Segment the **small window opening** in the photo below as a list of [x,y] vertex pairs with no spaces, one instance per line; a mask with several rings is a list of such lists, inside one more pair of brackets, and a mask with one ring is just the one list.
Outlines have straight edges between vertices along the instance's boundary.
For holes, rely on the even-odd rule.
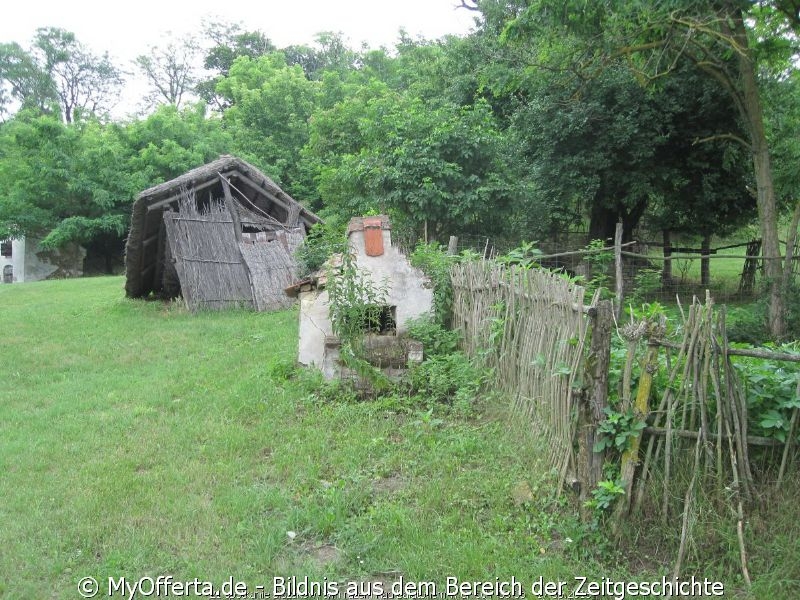
[[12,243],[9,239],[0,243],[0,256],[7,258],[12,258]]
[[362,328],[365,332],[376,333],[383,335],[396,335],[396,306],[387,306],[375,305],[369,307],[366,312]]
[[3,269],[3,283],[13,283],[13,265],[5,265]]

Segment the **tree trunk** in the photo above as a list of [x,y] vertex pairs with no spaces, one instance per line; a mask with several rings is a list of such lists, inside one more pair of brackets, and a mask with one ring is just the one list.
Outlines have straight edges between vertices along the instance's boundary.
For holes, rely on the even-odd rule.
[[663,250],[663,255],[665,259],[663,262],[662,273],[662,282],[663,286],[668,287],[672,285],[672,262],[671,257],[672,253],[671,242],[671,232],[668,230],[662,230]]
[[768,319],[771,336],[775,339],[782,339],[786,333],[785,301],[782,287],[783,279],[782,275],[783,267],[781,258],[778,231],[778,215],[773,183],[770,154],[763,121],[763,108],[760,98],[753,58],[753,53],[748,44],[748,38],[741,7],[735,12],[734,27],[734,35],[741,48],[746,49],[739,57],[739,71],[742,93],[740,106],[746,122],[752,146],[754,169],[757,191],[757,203],[762,239],[762,255],[764,259],[764,271],[768,287],[769,303]]
[[708,288],[710,285],[710,261],[709,257],[710,253],[711,234],[704,234],[701,244],[701,286]]

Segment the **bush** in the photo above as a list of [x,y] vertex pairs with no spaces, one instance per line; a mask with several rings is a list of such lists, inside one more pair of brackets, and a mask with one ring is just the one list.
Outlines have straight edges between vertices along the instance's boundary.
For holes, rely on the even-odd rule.
[[450,323],[453,297],[452,284],[450,277],[450,267],[458,260],[458,256],[448,255],[445,248],[436,242],[428,244],[419,243],[410,256],[411,264],[420,269],[429,277],[433,285],[434,305],[434,317],[437,322],[445,326]]
[[453,353],[457,351],[461,340],[461,336],[459,332],[444,328],[440,323],[428,316],[411,320],[407,325],[409,335],[412,339],[422,343],[425,357],[429,358]]
[[300,277],[305,277],[321,268],[331,254],[345,252],[347,245],[345,230],[346,224],[328,221],[324,224],[317,224],[312,227],[305,239],[295,252],[295,257],[298,262],[298,270]]
[[462,351],[435,356],[410,369],[405,378],[411,395],[424,396],[428,404],[436,403],[450,405],[461,410],[467,410],[471,407],[481,388],[488,380],[489,373],[488,369],[476,367]]
[[726,316],[726,330],[730,341],[759,345],[770,337],[767,329],[766,308],[764,303],[760,302],[743,307],[729,307]]

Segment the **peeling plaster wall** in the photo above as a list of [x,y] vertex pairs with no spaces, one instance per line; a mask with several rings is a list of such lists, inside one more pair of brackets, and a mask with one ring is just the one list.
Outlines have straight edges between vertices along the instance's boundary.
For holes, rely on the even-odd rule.
[[350,234],[349,241],[351,249],[355,252],[357,265],[362,272],[369,273],[374,286],[379,287],[386,285],[388,289],[387,305],[396,306],[396,322],[398,334],[405,332],[409,320],[431,312],[433,304],[433,292],[429,281],[421,271],[411,265],[406,255],[391,243],[391,230],[382,229],[384,252],[381,256],[373,257],[365,255],[364,231],[355,231]]
[[[374,286],[387,288],[387,304],[396,307],[397,334],[405,333],[409,320],[431,313],[433,304],[433,293],[429,280],[420,270],[412,266],[406,256],[391,244],[391,233],[388,229],[382,231],[384,252],[380,257],[366,256],[363,231],[353,231],[349,237],[349,244],[356,257],[356,263],[360,271],[369,275]],[[338,348],[332,346],[326,349],[326,338],[333,336],[329,314],[329,297],[326,291],[314,290],[300,293],[299,348],[298,360],[303,365],[316,367],[322,370],[326,377],[331,378],[336,375],[336,367],[328,354],[338,352]]]
[[313,366],[323,370],[325,344],[325,336],[332,336],[331,322],[329,317],[328,296],[327,291],[314,290],[300,293],[299,348],[298,360],[302,365]]

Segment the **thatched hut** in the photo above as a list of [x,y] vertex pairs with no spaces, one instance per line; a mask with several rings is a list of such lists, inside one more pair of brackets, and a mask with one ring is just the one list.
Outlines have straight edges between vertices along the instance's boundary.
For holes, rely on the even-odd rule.
[[156,295],[166,297],[182,295],[190,309],[246,306],[261,310],[278,308],[287,304],[283,290],[295,277],[294,249],[301,243],[309,228],[321,220],[302,206],[257,169],[243,160],[230,156],[222,156],[217,160],[140,193],[134,204],[126,250],[126,296],[134,298]]

